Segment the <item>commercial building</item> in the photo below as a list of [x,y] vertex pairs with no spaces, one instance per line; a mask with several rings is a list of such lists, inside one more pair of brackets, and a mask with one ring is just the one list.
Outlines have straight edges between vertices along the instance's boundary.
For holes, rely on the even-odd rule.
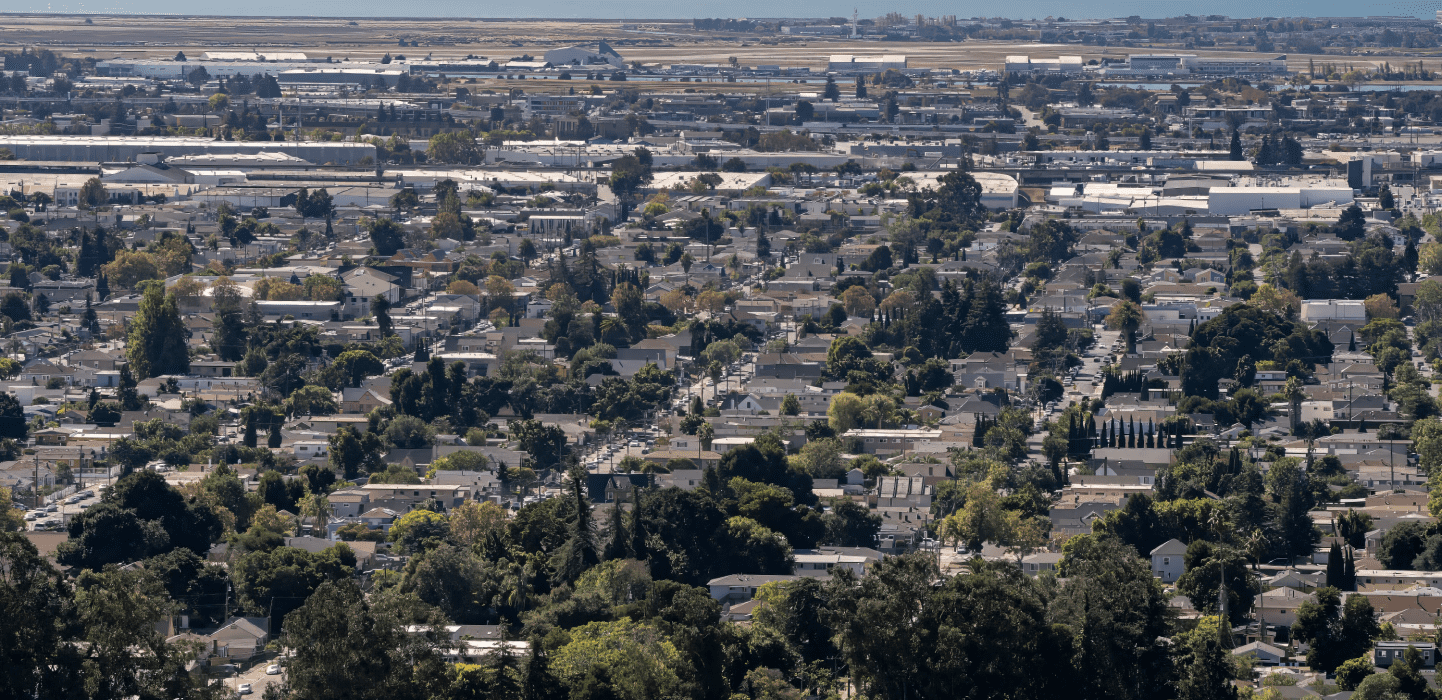
[[1005,65],[1005,72],[1011,74],[1033,75],[1046,74],[1078,74],[1084,72],[1084,63],[1081,56],[1060,56],[1054,59],[1036,59],[1022,55],[1006,56]]
[[1353,201],[1353,191],[1346,187],[1320,185],[1315,186],[1281,187],[1235,187],[1213,188],[1208,195],[1208,211],[1215,215],[1244,215],[1257,210],[1303,209],[1325,204],[1347,205]]
[[856,73],[879,72],[892,69],[901,70],[907,69],[907,57],[903,55],[873,55],[869,56],[851,55],[830,55],[828,63],[828,71]]

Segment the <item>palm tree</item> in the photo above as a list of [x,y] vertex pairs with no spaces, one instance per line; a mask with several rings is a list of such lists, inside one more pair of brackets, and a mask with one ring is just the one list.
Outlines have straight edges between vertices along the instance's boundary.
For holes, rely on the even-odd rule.
[[303,521],[308,516],[318,521],[329,516],[331,509],[328,499],[323,493],[319,494],[312,493],[307,495],[298,501],[300,515],[297,519],[297,536],[299,536]]
[[1126,342],[1126,354],[1135,354],[1135,334],[1145,318],[1145,314],[1141,308],[1131,301],[1125,300],[1119,300],[1112,308],[1111,312],[1106,319],[1108,327],[1121,331]]
[[1285,383],[1280,393],[1285,397],[1290,405],[1290,421],[1293,434],[1297,434],[1301,421],[1300,413],[1301,403],[1306,397],[1303,388],[1303,382],[1296,377],[1289,377]]

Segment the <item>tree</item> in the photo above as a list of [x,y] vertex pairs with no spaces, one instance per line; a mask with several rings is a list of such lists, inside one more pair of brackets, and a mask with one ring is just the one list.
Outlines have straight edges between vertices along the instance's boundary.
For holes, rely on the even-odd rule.
[[1178,681],[1176,695],[1177,700],[1236,700],[1239,691],[1231,683],[1234,667],[1228,649],[1222,646],[1219,634],[1230,634],[1230,632],[1218,632],[1219,618],[1212,617],[1203,619],[1203,624],[1183,635],[1179,645],[1182,651],[1178,660]]
[[417,556],[414,565],[408,566],[401,587],[402,592],[416,595],[420,600],[439,609],[448,619],[461,624],[479,624],[491,620],[487,605],[492,598],[500,593],[500,582],[483,567],[481,561],[470,550],[447,544],[441,544]]
[[389,257],[404,247],[404,230],[392,220],[387,218],[364,219],[362,225],[367,231],[378,255]]
[[307,385],[295,390],[287,399],[286,410],[289,415],[296,416],[320,416],[331,415],[340,411],[331,392],[324,387],[312,385]]
[[814,114],[814,107],[809,101],[803,100],[799,100],[795,106],[795,115],[798,123],[803,123],[810,120]]
[[828,76],[827,81],[822,94],[822,99],[834,102],[839,101],[840,90],[832,76]]
[[1339,591],[1329,586],[1315,590],[1313,600],[1304,601],[1298,609],[1292,631],[1293,638],[1310,644],[1307,658],[1308,666],[1331,673],[1347,661],[1367,652],[1379,631],[1373,608],[1366,596],[1349,596],[1344,610]]
[[382,338],[388,337],[394,334],[392,327],[392,322],[388,313],[391,306],[390,300],[383,294],[378,294],[370,300],[370,308],[371,314],[376,323]]
[[58,548],[57,559],[67,565],[96,570],[107,564],[138,561],[182,546],[200,554],[207,554],[213,540],[221,534],[222,524],[209,506],[199,503],[189,503],[155,471],[137,471],[117,481],[94,507],[71,519],[69,529],[70,538]]
[[1145,315],[1141,308],[1132,302],[1125,300],[1120,300],[1114,304],[1106,320],[1108,327],[1121,331],[1125,342],[1127,354],[1134,354],[1136,342],[1135,334],[1145,319]]
[[109,196],[101,180],[97,177],[92,177],[82,184],[78,197],[79,206],[83,209],[94,209],[109,203]]
[[422,684],[421,674],[432,672],[441,664],[434,634],[407,635],[403,625],[413,623],[408,610],[367,598],[354,582],[345,580],[324,583],[287,618],[281,645],[292,654],[286,666],[288,686],[296,696],[321,700],[385,700],[415,697],[413,691]]
[[1228,611],[1230,616],[1229,625],[1241,624],[1249,613],[1258,591],[1256,582],[1248,568],[1246,560],[1240,553],[1227,547],[1213,544],[1205,540],[1197,540],[1188,545],[1184,558],[1186,570],[1176,583],[1178,591],[1188,596],[1195,608],[1207,614],[1216,614],[1218,610],[1219,594],[1225,577]]
[[132,321],[126,348],[126,355],[133,372],[140,379],[169,374],[187,374],[190,366],[188,349],[185,344],[188,333],[180,317],[177,300],[173,295],[164,295],[163,285],[155,284],[147,287],[137,312]]
[[1290,410],[1290,426],[1294,436],[1298,432],[1301,421],[1301,404],[1307,396],[1304,390],[1302,381],[1296,377],[1289,377],[1279,393],[1288,401]]
[[966,544],[969,551],[979,552],[986,541],[1000,543],[1004,533],[1005,519],[1000,500],[995,491],[985,484],[975,484],[966,490],[966,501],[964,507],[944,519],[938,529],[943,542],[949,539]]
[[1229,149],[1229,160],[1234,161],[1242,161],[1244,158],[1242,147],[1238,130],[1234,128],[1231,134],[1231,139]]
[[1336,677],[1338,686],[1343,690],[1356,690],[1363,680],[1375,673],[1375,668],[1370,651],[1361,656],[1346,661],[1336,669]]
[[475,137],[468,131],[439,132],[430,138],[427,149],[427,160],[440,163],[453,163],[467,165],[475,165],[484,158],[477,147]]
[[1366,236],[1365,215],[1358,206],[1354,203],[1343,210],[1335,227],[1336,234],[1340,238],[1347,241],[1354,241]]
[[880,516],[873,514],[865,507],[849,499],[835,499],[831,505],[831,509],[822,518],[825,525],[825,534],[822,541],[827,545],[846,547],[871,547],[875,545],[882,522]]
[[1072,641],[1065,629],[1048,623],[1045,605],[1034,583],[1012,565],[971,560],[966,573],[948,578],[940,577],[930,556],[905,554],[880,561],[862,580],[834,587],[832,606],[840,648],[854,682],[877,698],[953,697],[959,688],[978,700],[1069,695],[1072,664],[1057,662],[1070,656]]
[[74,616],[72,595],[63,575],[41,557],[35,545],[18,532],[0,531],[0,570],[6,572],[0,578],[0,608],[7,622],[0,630],[0,662],[7,671],[0,675],[0,696],[15,698],[38,698],[64,691],[68,686],[74,692],[82,692],[81,688],[72,687],[76,679],[66,677],[75,669],[72,647],[67,643],[68,627]]
[[799,401],[795,395],[791,393],[787,393],[783,398],[780,407],[780,412],[782,415],[795,416],[799,414],[800,410]]
[[1168,605],[1165,593],[1148,566],[1131,547],[1113,537],[1089,536],[1072,540],[1066,550],[1061,573],[1068,579],[1050,606],[1049,618],[1055,623],[1066,625],[1073,638],[1073,665],[1090,671],[1077,676],[1078,697],[1148,698],[1163,695],[1171,673],[1166,648],[1157,641],[1168,627]]
[[576,581],[584,571],[600,561],[600,554],[597,546],[594,522],[591,517],[591,506],[584,493],[585,481],[585,471],[576,467],[569,474],[571,492],[570,499],[574,508],[569,539],[557,554],[557,574],[564,581]]

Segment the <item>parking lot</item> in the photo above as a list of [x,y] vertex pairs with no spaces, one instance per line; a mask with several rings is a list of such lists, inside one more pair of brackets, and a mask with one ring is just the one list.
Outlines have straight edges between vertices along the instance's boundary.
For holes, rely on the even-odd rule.
[[24,517],[27,528],[33,531],[62,530],[68,525],[69,520],[99,502],[99,487],[89,487],[77,493],[41,507],[28,509]]

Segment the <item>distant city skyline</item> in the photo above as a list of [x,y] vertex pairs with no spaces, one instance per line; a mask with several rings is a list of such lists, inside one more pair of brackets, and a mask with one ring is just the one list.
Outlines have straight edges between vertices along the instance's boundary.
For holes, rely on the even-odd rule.
[[933,0],[880,0],[869,2],[837,2],[833,0],[796,0],[785,5],[787,13],[781,16],[774,1],[744,0],[719,5],[712,2],[660,0],[615,0],[581,4],[563,0],[539,0],[520,6],[511,3],[469,2],[462,0],[419,0],[401,5],[380,0],[316,0],[302,5],[278,0],[259,0],[247,3],[192,2],[185,0],[113,0],[93,3],[19,0],[8,7],[9,12],[76,14],[160,14],[217,16],[398,17],[434,18],[467,17],[536,19],[684,19],[714,17],[849,17],[854,6],[864,19],[894,11],[909,14],[1004,17],[1021,20],[1061,16],[1072,18],[1110,18],[1137,15],[1147,18],[1177,17],[1186,14],[1219,14],[1240,19],[1260,17],[1340,17],[1379,16],[1434,17],[1442,2],[1378,2],[1360,8],[1356,3],[1327,0],[1302,4],[1280,0],[1223,0],[1205,3],[1158,2],[1154,0],[1115,0],[1082,4],[1060,0],[1024,0],[999,6],[988,2],[937,2]]

